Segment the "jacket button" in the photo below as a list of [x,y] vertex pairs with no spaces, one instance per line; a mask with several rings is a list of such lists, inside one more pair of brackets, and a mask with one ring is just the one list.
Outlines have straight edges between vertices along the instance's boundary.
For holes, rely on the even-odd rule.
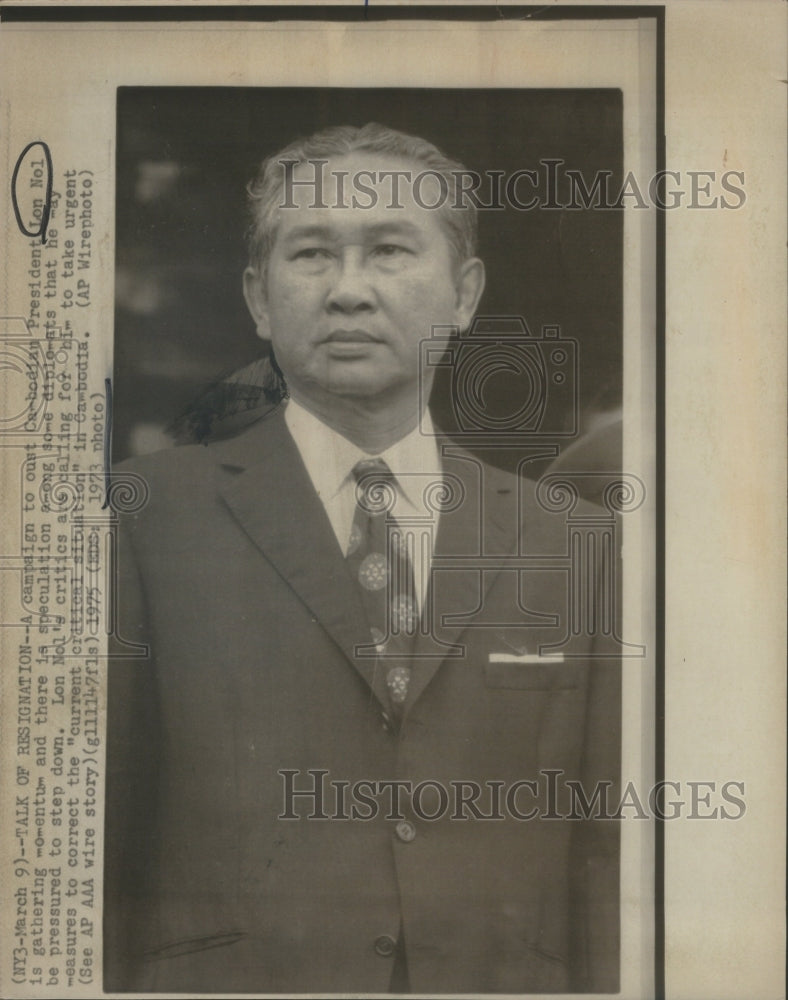
[[406,843],[413,841],[416,836],[416,830],[413,824],[408,821],[402,821],[396,824],[395,833],[399,840]]
[[382,935],[377,938],[374,943],[374,949],[377,954],[383,957],[389,957],[394,954],[396,947],[396,943],[393,938],[387,935]]

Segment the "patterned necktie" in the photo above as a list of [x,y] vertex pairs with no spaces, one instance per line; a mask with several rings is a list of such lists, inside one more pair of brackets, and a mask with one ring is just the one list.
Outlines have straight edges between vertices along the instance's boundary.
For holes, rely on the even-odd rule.
[[396,479],[384,460],[376,458],[359,461],[353,469],[356,485],[356,507],[346,559],[353,575],[357,579],[373,642],[386,672],[386,682],[392,709],[397,717],[401,717],[402,707],[406,699],[410,677],[410,658],[419,620],[412,565],[406,537],[390,514],[396,499]]

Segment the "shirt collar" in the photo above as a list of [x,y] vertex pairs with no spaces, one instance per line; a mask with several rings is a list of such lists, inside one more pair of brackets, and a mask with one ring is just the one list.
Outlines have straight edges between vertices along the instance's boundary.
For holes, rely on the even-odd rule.
[[370,455],[339,433],[325,424],[293,399],[286,403],[284,418],[319,496],[325,501],[335,497],[352,474],[353,468],[359,460],[375,457],[382,458],[397,478],[398,486],[411,504],[417,501],[414,473],[434,476],[440,472],[441,465],[434,429],[428,409],[424,412],[420,425],[377,456]]

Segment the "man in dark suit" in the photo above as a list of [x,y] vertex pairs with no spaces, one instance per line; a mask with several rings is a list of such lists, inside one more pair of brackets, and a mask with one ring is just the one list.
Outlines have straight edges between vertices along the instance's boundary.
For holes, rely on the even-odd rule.
[[[484,267],[474,253],[474,211],[440,198],[460,168],[428,143],[376,126],[328,130],[269,159],[251,191],[255,223],[244,291],[260,337],[270,342],[290,398],[233,438],[149,456],[122,467],[145,481],[149,502],[123,525],[119,563],[119,637],[109,677],[105,990],[294,993],[613,991],[618,983],[618,824],[567,816],[572,781],[586,794],[619,780],[620,676],[615,659],[593,659],[593,635],[570,634],[567,573],[549,558],[567,549],[566,515],[548,512],[528,479],[498,471],[435,433],[424,405],[431,384],[420,346],[436,328],[466,330],[474,315],[484,285]],[[132,643],[147,647],[147,657],[127,656]],[[534,558],[533,573],[516,560]]]

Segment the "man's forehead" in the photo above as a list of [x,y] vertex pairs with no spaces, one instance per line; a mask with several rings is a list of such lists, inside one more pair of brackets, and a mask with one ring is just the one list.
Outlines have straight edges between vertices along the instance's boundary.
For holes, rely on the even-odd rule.
[[314,240],[328,242],[346,237],[364,242],[382,242],[399,238],[421,242],[434,230],[436,234],[443,232],[429,218],[422,224],[409,218],[407,210],[398,211],[386,210],[387,217],[381,217],[379,213],[360,210],[339,213],[336,208],[318,209],[309,208],[301,209],[279,209],[280,224],[278,228],[280,239],[289,243],[301,240]]

